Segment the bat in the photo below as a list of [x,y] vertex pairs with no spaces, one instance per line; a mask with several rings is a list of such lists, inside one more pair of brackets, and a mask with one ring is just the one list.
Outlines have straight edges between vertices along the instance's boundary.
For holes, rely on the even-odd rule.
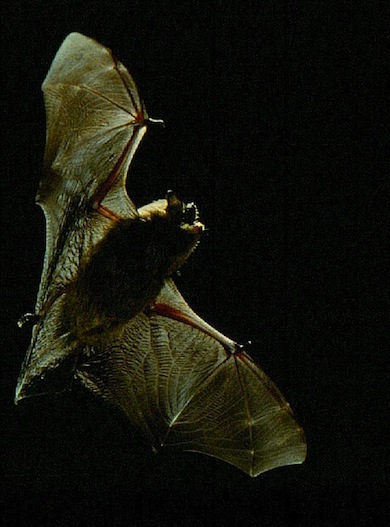
[[183,202],[172,190],[165,197],[138,209],[126,193],[126,177],[133,156],[152,119],[148,115],[132,77],[111,51],[94,40],[73,32],[66,38],[56,55],[43,84],[47,121],[47,131],[43,173],[36,199],[46,217],[46,248],[42,275],[34,313],[23,315],[18,325],[32,324],[32,337],[17,383],[15,401],[50,391],[49,386],[68,385],[76,378],[89,390],[122,409],[133,425],[145,435],[155,450],[161,447],[204,453],[231,464],[252,476],[280,466],[302,463],[306,455],[305,436],[288,403],[275,385],[255,363],[245,349],[200,318],[184,300],[172,279],[196,247],[204,230],[196,204]]

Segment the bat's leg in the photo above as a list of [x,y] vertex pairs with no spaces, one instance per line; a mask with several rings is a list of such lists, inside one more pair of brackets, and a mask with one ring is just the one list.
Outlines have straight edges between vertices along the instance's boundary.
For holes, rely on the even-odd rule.
[[241,354],[243,351],[243,347],[224,335],[206,322],[200,317],[194,313],[185,313],[167,304],[156,302],[150,306],[152,313],[169,318],[184,323],[201,331],[218,341],[224,348],[229,355],[236,354]]
[[48,310],[53,304],[55,300],[65,292],[65,289],[62,290],[53,295],[46,303],[43,309],[38,313],[32,313],[28,312],[21,316],[17,322],[18,327],[21,328],[26,324],[32,324],[33,326],[39,324]]

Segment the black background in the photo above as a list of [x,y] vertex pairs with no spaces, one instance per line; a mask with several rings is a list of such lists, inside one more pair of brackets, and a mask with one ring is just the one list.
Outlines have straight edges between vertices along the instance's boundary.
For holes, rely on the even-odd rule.
[[[2,504],[6,526],[15,523],[49,525],[283,525],[376,526],[384,524],[390,484],[387,452],[389,371],[385,367],[384,336],[386,289],[381,273],[385,268],[385,192],[388,186],[383,118],[385,57],[382,52],[387,24],[381,3],[250,1],[213,2],[125,1],[14,1],[2,5],[2,148],[1,203],[4,240],[1,245],[2,285],[1,408]],[[251,354],[282,389],[308,436],[308,457],[305,465],[280,468],[253,479],[216,460],[192,453],[155,455],[122,415],[77,387],[70,393],[12,404],[17,375],[30,338],[27,331],[17,329],[15,323],[21,313],[33,310],[44,252],[44,218],[33,202],[40,175],[45,133],[44,111],[40,85],[63,38],[71,31],[79,31],[111,47],[135,78],[150,115],[165,120],[166,128],[150,130],[136,155],[128,182],[129,192],[138,206],[164,195],[167,188],[175,188],[184,199],[196,201],[210,230],[184,271],[178,283],[189,302],[202,316],[238,341],[253,340]]]

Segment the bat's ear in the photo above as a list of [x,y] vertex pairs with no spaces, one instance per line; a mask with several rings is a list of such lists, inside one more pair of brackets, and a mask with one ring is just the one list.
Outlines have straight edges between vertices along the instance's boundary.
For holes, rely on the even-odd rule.
[[173,216],[177,214],[182,213],[183,209],[183,204],[174,191],[170,190],[168,190],[166,194],[167,206],[167,214]]

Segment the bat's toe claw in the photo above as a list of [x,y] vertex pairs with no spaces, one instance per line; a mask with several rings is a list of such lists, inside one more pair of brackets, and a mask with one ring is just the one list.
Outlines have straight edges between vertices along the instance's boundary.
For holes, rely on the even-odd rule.
[[25,313],[25,314],[21,316],[17,322],[18,327],[21,328],[26,324],[33,325],[37,324],[41,317],[37,314],[33,313]]

